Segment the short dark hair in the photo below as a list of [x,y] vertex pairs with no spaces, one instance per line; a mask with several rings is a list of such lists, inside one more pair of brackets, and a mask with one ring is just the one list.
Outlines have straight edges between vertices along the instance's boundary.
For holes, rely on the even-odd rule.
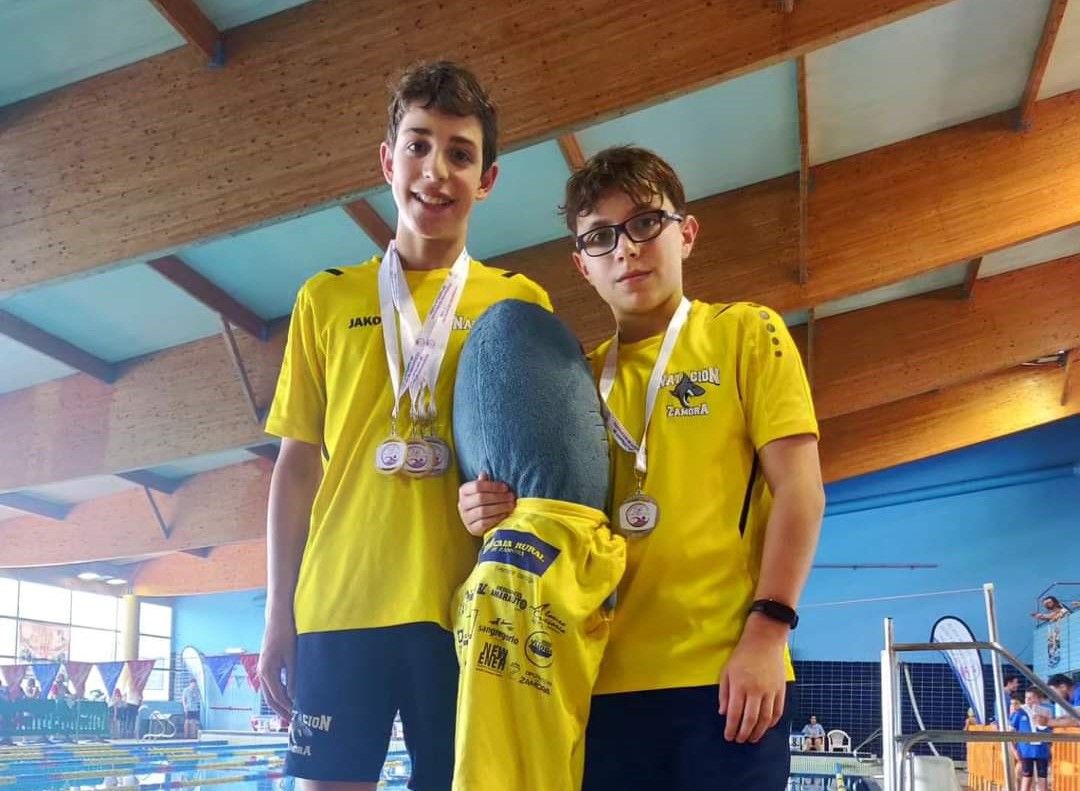
[[1014,674],[1010,674],[1005,676],[1004,683],[1006,686],[1014,681],[1018,682],[1020,681],[1020,677]]
[[434,109],[449,115],[478,118],[482,131],[482,166],[484,172],[495,162],[498,147],[497,109],[474,75],[462,66],[448,61],[418,62],[405,70],[394,87],[388,110],[387,144],[394,147],[401,120],[411,107],[416,106],[425,109]]
[[1024,692],[1016,691],[1010,694],[1010,700],[1023,704],[1024,700]]
[[616,146],[602,150],[587,160],[581,168],[574,172],[566,184],[565,201],[560,210],[571,233],[576,235],[578,218],[591,212],[602,198],[611,191],[622,191],[639,204],[645,205],[657,197],[669,199],[677,213],[686,212],[686,201],[684,187],[674,169],[662,158],[650,150],[632,146]]
[[1052,676],[1048,680],[1048,685],[1052,687],[1057,686],[1073,687],[1075,683],[1071,678],[1063,674],[1058,673]]
[[1025,694],[1031,693],[1038,697],[1042,699],[1046,699],[1046,695],[1042,690],[1034,686],[1030,686],[1025,690]]

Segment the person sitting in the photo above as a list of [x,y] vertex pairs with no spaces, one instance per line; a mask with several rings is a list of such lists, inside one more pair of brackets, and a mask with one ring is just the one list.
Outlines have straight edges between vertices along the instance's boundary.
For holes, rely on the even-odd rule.
[[817,720],[816,715],[810,715],[808,724],[804,726],[802,730],[803,736],[803,750],[808,751],[825,751],[825,731],[823,727]]

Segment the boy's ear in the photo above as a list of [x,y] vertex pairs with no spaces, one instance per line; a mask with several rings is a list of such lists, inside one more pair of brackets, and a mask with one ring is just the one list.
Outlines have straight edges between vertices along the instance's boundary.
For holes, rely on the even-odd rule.
[[591,285],[592,283],[586,260],[580,253],[576,251],[570,254],[575,267],[585,280]]
[[688,258],[691,253],[700,228],[699,224],[694,216],[687,214],[681,224],[680,229],[682,237],[682,255],[683,259]]
[[385,181],[388,185],[392,183],[393,165],[393,148],[384,140],[380,145],[379,153],[381,166]]
[[479,186],[477,190],[475,200],[482,201],[486,199],[493,189],[499,173],[499,167],[498,162],[493,162],[489,168],[482,174]]

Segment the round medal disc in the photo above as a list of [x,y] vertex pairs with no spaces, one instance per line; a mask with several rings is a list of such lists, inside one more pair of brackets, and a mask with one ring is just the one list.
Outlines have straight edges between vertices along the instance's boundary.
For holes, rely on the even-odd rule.
[[401,470],[410,477],[423,477],[429,474],[432,468],[433,458],[433,451],[428,442],[419,438],[414,438],[405,443],[404,465]]
[[624,501],[619,508],[619,519],[621,530],[626,533],[634,535],[646,535],[650,533],[656,528],[659,518],[659,506],[654,499],[642,493],[637,493]]
[[375,454],[375,465],[378,472],[387,475],[393,475],[402,469],[406,455],[406,443],[399,438],[391,437],[378,445]]
[[432,452],[432,463],[430,472],[427,474],[431,477],[439,477],[446,473],[449,469],[451,461],[451,451],[448,444],[439,437],[432,436],[425,438]]

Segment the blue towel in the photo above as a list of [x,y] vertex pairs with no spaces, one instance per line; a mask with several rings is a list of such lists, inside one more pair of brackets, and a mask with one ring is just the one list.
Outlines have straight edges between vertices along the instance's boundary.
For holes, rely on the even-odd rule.
[[461,355],[455,384],[453,426],[458,464],[464,480],[474,480],[482,470],[495,480],[506,482],[519,498],[532,497],[565,501],[604,510],[607,503],[609,467],[607,436],[596,386],[577,339],[561,320],[540,306],[515,299],[494,304],[475,321]]

